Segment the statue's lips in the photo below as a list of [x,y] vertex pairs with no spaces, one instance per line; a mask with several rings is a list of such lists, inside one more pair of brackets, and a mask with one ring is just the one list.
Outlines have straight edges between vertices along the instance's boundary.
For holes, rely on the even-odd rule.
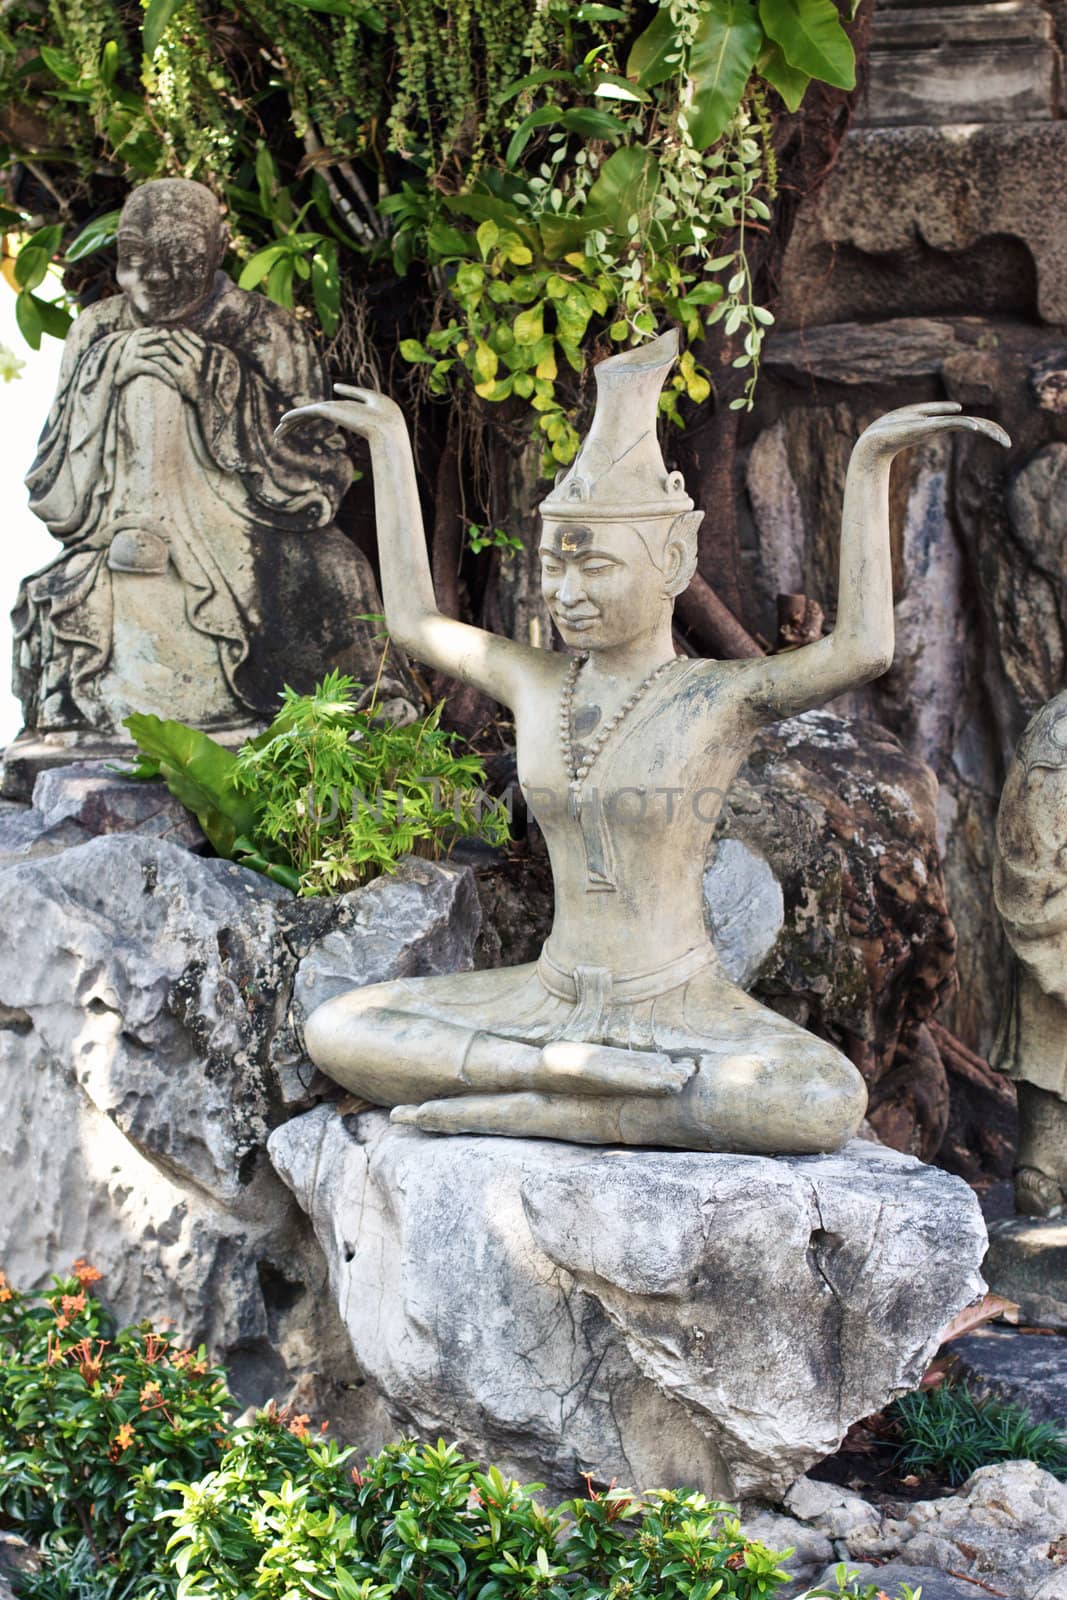
[[589,613],[570,615],[561,612],[558,617],[559,624],[564,627],[581,631],[588,628],[599,619],[599,613]]

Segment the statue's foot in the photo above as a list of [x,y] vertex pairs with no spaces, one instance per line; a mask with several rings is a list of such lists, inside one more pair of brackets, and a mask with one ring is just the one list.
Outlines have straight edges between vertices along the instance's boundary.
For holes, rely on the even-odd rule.
[[553,1095],[530,1092],[502,1094],[475,1094],[393,1107],[391,1122],[413,1126],[423,1132],[450,1134],[481,1134],[510,1137],[558,1139],[573,1143],[610,1144],[623,1142],[620,1118],[624,1101],[586,1095]]
[[1015,1174],[1015,1207],[1020,1214],[1037,1217],[1054,1215],[1067,1204],[1067,1103],[1059,1096],[1022,1080],[1018,1085],[1019,1135]]
[[1036,1217],[1053,1217],[1061,1214],[1067,1206],[1067,1193],[1060,1184],[1036,1168],[1025,1166],[1016,1169],[1014,1176],[1015,1204],[1017,1212],[1021,1215]]
[[591,1095],[618,1094],[661,1096],[678,1093],[696,1070],[693,1059],[676,1060],[661,1052],[626,1050],[603,1045],[563,1040],[542,1047],[539,1067],[535,1072],[530,1087],[540,1091]]

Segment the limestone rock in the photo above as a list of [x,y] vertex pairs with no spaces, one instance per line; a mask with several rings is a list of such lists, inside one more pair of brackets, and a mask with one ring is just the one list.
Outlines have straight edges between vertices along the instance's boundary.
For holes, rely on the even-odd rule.
[[760,1541],[769,1549],[777,1553],[792,1552],[779,1563],[793,1579],[807,1582],[815,1578],[835,1553],[831,1542],[823,1533],[790,1516],[764,1508],[749,1510],[742,1507],[741,1526],[747,1537]]
[[1041,1219],[1019,1217],[995,1222],[990,1229],[990,1247],[987,1257],[987,1270],[993,1290],[1018,1303],[1023,1320],[1034,1325],[1052,1327],[1067,1331],[1067,1222],[1062,1218]]
[[[305,1221],[264,1157],[265,1140],[273,1124],[331,1091],[300,1051],[292,989],[302,960],[315,961],[318,942],[343,924],[355,964],[360,941],[401,951],[405,971],[419,970],[417,934],[388,946],[371,914],[359,915],[360,890],[333,902],[301,901],[259,874],[141,834],[113,834],[0,872],[0,925],[23,932],[0,946],[0,1159],[7,1199],[0,1215],[0,1259],[13,1282],[29,1288],[83,1255],[105,1274],[103,1292],[121,1320],[171,1318],[185,1338],[204,1342],[229,1365],[236,1392],[249,1401],[284,1395],[298,1371],[328,1374],[343,1387],[362,1378],[323,1285],[325,1268]],[[410,896],[463,892],[464,872],[415,861],[400,868]],[[425,918],[428,952],[440,950],[433,913]],[[359,1409],[361,1390],[350,1388],[348,1410]],[[452,954],[465,959],[458,925]],[[380,914],[392,917],[398,906],[388,900]]]
[[784,1498],[785,1508],[796,1518],[834,1539],[845,1537],[852,1529],[869,1523],[877,1516],[872,1506],[859,1495],[837,1485],[802,1476],[790,1488]]
[[1063,1600],[1067,1595],[1067,1566],[1063,1565],[1064,1536],[1067,1531],[1067,1486],[1029,1461],[1015,1461],[982,1468],[969,1479],[956,1497],[916,1503],[902,1520],[887,1520],[877,1528],[853,1532],[848,1542],[852,1557],[893,1553],[909,1565],[929,1566],[971,1579],[1022,1600]]
[[787,1550],[792,1551],[781,1563],[794,1579],[800,1578],[810,1581],[821,1571],[823,1566],[834,1554],[832,1543],[825,1535],[790,1516],[766,1509],[755,1512],[742,1511],[742,1529],[748,1537],[759,1540],[772,1550],[783,1552]]
[[836,1446],[850,1423],[915,1385],[947,1319],[977,1294],[985,1233],[975,1198],[961,1182],[895,1153],[857,1141],[836,1157],[776,1159],[610,1150],[596,1152],[544,1141],[422,1135],[375,1112],[344,1118],[322,1105],[272,1132],[270,1158],[310,1218],[328,1262],[331,1288],[358,1359],[399,1426],[458,1437],[474,1452],[567,1493],[585,1473],[630,1484],[689,1483],[728,1497],[774,1495]]
[[195,850],[205,844],[204,837],[194,817],[170,793],[164,784],[123,778],[105,763],[78,762],[41,772],[33,789],[33,807],[47,828],[72,820],[92,836],[122,832],[138,832]]
[[466,867],[407,858],[393,875],[378,877],[357,893],[342,897],[330,931],[322,936],[298,965],[293,996],[302,1016],[345,990],[397,977],[428,976],[468,969],[481,924],[481,911],[473,875]]
[[38,812],[25,806],[5,802],[0,815],[0,869],[55,855],[87,841],[90,833],[73,820],[64,820],[50,825]]
[[[754,879],[748,888],[752,908],[734,919],[740,969],[755,976],[751,986],[758,997],[840,1046],[863,1072],[871,1093],[870,1120],[880,1139],[928,1159],[937,1150],[948,1118],[945,1072],[924,1023],[954,985],[955,933],[948,913],[937,842],[936,785],[929,769],[904,751],[897,739],[876,724],[814,711],[764,733],[727,795],[717,833],[719,849],[768,866],[784,907],[780,931],[768,953],[765,944],[778,916],[769,878],[757,897]],[[714,866],[705,887],[715,887]]]
[[785,919],[782,889],[769,863],[739,839],[723,838],[718,841],[712,863],[705,869],[704,882],[705,905],[713,941],[727,976],[748,989],[782,934]]

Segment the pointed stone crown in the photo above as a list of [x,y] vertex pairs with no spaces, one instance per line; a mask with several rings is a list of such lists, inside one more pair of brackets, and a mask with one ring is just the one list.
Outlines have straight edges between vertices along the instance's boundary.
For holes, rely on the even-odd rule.
[[678,331],[673,330],[646,344],[605,360],[596,367],[597,398],[593,422],[572,466],[557,476],[555,487],[539,508],[544,519],[589,522],[632,521],[676,515],[694,509],[680,473],[667,471],[657,436],[658,401],[664,382],[678,355]]

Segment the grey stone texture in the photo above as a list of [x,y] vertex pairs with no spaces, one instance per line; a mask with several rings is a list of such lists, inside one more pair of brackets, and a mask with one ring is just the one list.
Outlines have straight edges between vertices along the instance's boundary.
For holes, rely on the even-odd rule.
[[270,1158],[308,1215],[328,1263],[331,1288],[358,1361],[398,1425],[461,1438],[466,1448],[566,1492],[585,1474],[626,1483],[693,1483],[728,1496],[767,1496],[783,1491],[807,1466],[835,1448],[849,1424],[916,1383],[950,1316],[979,1292],[984,1229],[974,1197],[962,1183],[897,1153],[859,1142],[833,1157],[777,1159],[642,1151],[593,1152],[546,1141],[427,1136],[372,1112],[346,1117],[322,1105],[286,1123],[270,1135]]
[[78,762],[41,772],[34,785],[32,806],[48,829],[65,822],[74,822],[92,836],[132,832],[153,836],[193,850],[204,845],[204,837],[195,818],[176,800],[162,783],[128,779],[121,774],[128,764],[116,771],[110,763]]
[[1019,1304],[1022,1318],[1033,1325],[1067,1330],[1067,1220],[1060,1218],[1045,1219],[1020,1217],[995,1221],[990,1228],[990,1244],[985,1271],[994,1290]]
[[[203,1340],[229,1365],[238,1394],[249,1400],[283,1394],[294,1374],[316,1369],[343,1383],[360,1379],[339,1320],[322,1290],[324,1265],[305,1222],[264,1156],[265,1139],[276,1122],[313,1103],[327,1088],[302,1051],[294,993],[303,961],[315,962],[320,939],[347,940],[352,971],[359,971],[361,945],[377,946],[374,918],[358,914],[359,892],[332,902],[302,902],[265,878],[229,863],[205,859],[157,837],[110,835],[0,871],[0,923],[11,933],[0,949],[0,1162],[9,1199],[0,1216],[0,1257],[12,1281],[29,1287],[83,1255],[105,1274],[104,1293],[121,1319],[172,1318],[186,1339]],[[437,911],[458,885],[462,903],[450,920],[447,959],[458,967],[469,961],[479,921],[467,870],[416,861],[402,865],[398,881],[423,884]],[[419,971],[420,897],[404,907],[394,895],[385,913],[406,971]],[[442,929],[432,914],[424,922],[432,962],[444,958]],[[362,1392],[352,1388],[347,1403],[358,1405]]]
[[980,1329],[953,1342],[951,1352],[959,1357],[961,1375],[972,1389],[1021,1406],[1037,1420],[1058,1423],[1067,1432],[1067,1337],[1026,1333],[998,1326]]
[[1015,1461],[982,1468],[967,1481],[957,1495],[943,1499],[918,1502],[849,1535],[848,1548],[853,1559],[889,1556],[909,1565],[933,1567],[1018,1600],[1065,1600],[1067,1590],[1067,1486],[1029,1461]]

